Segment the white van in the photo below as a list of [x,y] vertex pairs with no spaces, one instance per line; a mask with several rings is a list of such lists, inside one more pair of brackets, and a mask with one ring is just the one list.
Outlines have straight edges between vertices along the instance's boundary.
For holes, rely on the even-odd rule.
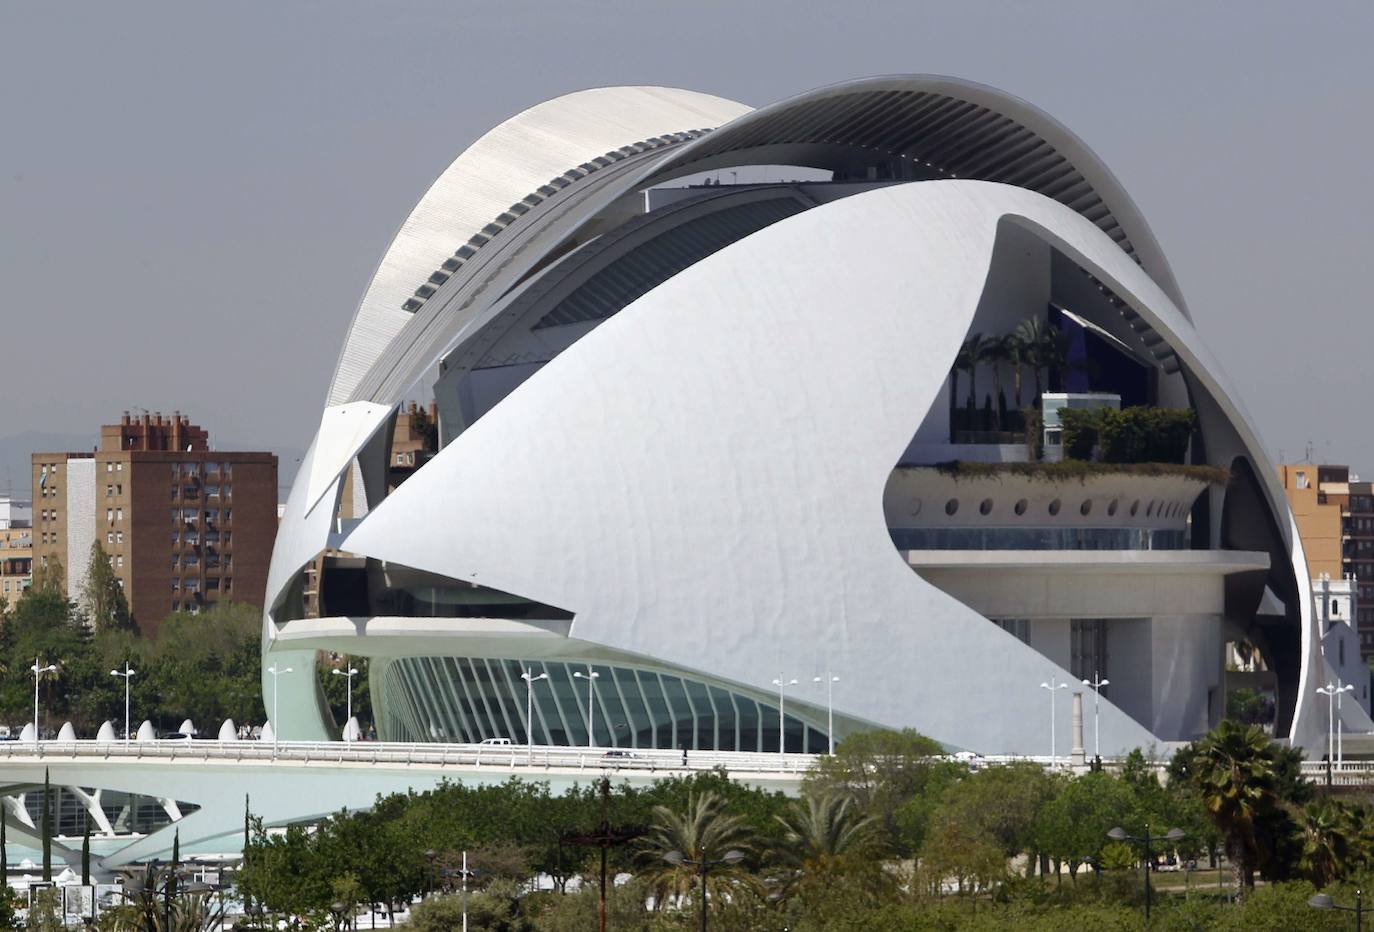
[[499,746],[504,747],[512,745],[511,739],[504,737],[488,737],[479,742],[480,746]]

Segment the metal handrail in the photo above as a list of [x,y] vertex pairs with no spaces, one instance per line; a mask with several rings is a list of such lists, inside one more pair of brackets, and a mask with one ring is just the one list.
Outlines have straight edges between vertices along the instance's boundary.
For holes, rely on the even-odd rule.
[[620,771],[709,770],[721,768],[734,772],[779,773],[804,773],[818,760],[820,755],[714,751],[688,751],[685,767],[681,749],[641,750],[555,746],[536,746],[532,755],[525,745],[502,745],[378,742],[223,741],[213,740],[141,742],[78,740],[74,741],[0,742],[0,761],[20,759],[163,759],[172,762],[206,762],[219,760],[237,762],[272,761],[317,765],[352,762],[378,764],[429,764],[444,767],[505,767],[513,770],[588,769],[611,769]]

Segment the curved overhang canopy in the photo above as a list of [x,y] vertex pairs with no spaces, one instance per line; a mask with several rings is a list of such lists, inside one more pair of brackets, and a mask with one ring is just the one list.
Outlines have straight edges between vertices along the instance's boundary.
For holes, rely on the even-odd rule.
[[650,185],[687,173],[740,164],[789,164],[842,171],[873,165],[875,154],[891,160],[894,179],[965,179],[998,182],[1025,188],[1067,205],[1093,222],[1151,275],[1174,303],[1187,314],[1180,291],[1162,251],[1137,207],[1107,167],[1082,140],[1044,111],[1019,98],[989,86],[945,76],[901,75],[866,78],[830,85],[758,109],[667,155],[646,180]]
[[478,236],[513,206],[554,179],[584,163],[592,166],[616,150],[655,140],[676,141],[676,135],[715,127],[748,111],[748,106],[706,94],[668,87],[630,86],[587,89],[540,103],[492,129],[455,159],[422,197],[393,239],[368,287],[351,324],[328,395],[330,405],[348,401],[357,383],[414,314],[404,306],[451,255]]

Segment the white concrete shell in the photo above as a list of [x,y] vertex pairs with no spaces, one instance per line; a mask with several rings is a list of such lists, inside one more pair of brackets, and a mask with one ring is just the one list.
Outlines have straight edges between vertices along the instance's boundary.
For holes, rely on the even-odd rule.
[[360,378],[413,315],[402,308],[404,303],[451,254],[517,202],[562,173],[619,148],[671,134],[716,126],[748,111],[749,107],[706,94],[667,87],[632,86],[587,89],[538,104],[497,126],[468,148],[446,169],[409,214],[384,255],[350,327],[328,395],[330,405],[347,401]]
[[[273,560],[264,630],[266,656],[296,671],[280,679],[280,734],[319,740],[335,730],[315,688],[315,650],[394,658],[416,655],[633,664],[718,685],[747,697],[768,697],[774,679],[842,669],[847,685],[835,698],[840,731],[871,725],[914,727],[950,745],[997,753],[1044,753],[1047,712],[1039,683],[1075,677],[921,576],[894,546],[884,514],[884,488],[926,413],[935,406],[983,295],[1000,233],[1012,226],[1068,258],[1112,294],[1123,320],[1199,413],[1208,463],[1240,464],[1255,476],[1254,520],[1273,533],[1244,536],[1250,547],[1227,543],[1224,517],[1210,519],[1211,549],[1239,551],[1170,572],[1266,572],[1287,592],[1294,678],[1283,736],[1311,745],[1324,728],[1311,687],[1323,676],[1301,543],[1255,432],[1193,328],[1161,251],[1129,199],[1083,143],[1034,108],[991,89],[944,78],[877,78],[824,89],[744,115],[745,107],[679,92],[614,89],[561,98],[498,127],[484,142],[532,149],[542,138],[513,130],[553,118],[557,136],[524,172],[494,181],[498,195],[468,203],[468,186],[485,184],[493,155],[461,156],[408,222],[354,319],[323,423],[287,505]],[[590,242],[644,186],[686,173],[731,164],[849,165],[858,149],[893,159],[894,183],[812,207],[726,245],[653,287],[546,362],[389,495],[367,478],[369,456],[386,463],[378,406],[395,405],[408,385],[450,355],[492,345],[516,323],[503,304],[571,249]],[[293,604],[302,568],[326,548],[507,593],[563,611],[565,620],[377,617],[301,618]],[[650,160],[643,152],[577,188],[560,210],[511,221],[503,257],[478,244],[475,258],[400,317],[391,313],[469,230],[577,157],[692,125],[734,121]],[[1157,734],[1114,704],[1103,701],[1101,727],[1105,753],[1156,743]],[[346,458],[356,455],[365,489],[354,519],[335,518]],[[630,107],[602,122],[599,108],[626,97],[653,101],[652,118]],[[346,426],[346,401],[369,401],[367,430]],[[825,712],[814,695],[787,699],[814,723]],[[1207,496],[1220,517],[1232,500],[1217,489]],[[1059,735],[1069,734],[1069,702],[1057,705]],[[605,133],[572,129],[581,120],[600,121]],[[374,702],[398,702],[374,687]]]

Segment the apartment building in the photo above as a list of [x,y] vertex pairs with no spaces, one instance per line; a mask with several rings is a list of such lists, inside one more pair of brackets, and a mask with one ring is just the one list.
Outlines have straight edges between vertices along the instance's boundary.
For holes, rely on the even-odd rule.
[[12,604],[30,587],[32,580],[32,553],[31,502],[7,496],[0,496],[0,604]]
[[100,541],[125,592],[134,622],[145,634],[153,634],[163,618],[175,611],[197,612],[216,601],[233,600],[261,606],[276,523],[277,457],[270,453],[212,450],[208,433],[183,415],[146,414],[133,419],[126,411],[118,424],[102,426],[100,446],[92,452],[35,453],[32,457],[34,500],[34,562],[40,567],[59,560],[64,570],[68,597],[79,600],[93,542]]
[[1312,580],[1332,580],[1338,586],[1348,582],[1352,589],[1353,612],[1361,657],[1367,661],[1374,653],[1374,483],[1361,481],[1345,465],[1279,464],[1277,468],[1296,521]]

